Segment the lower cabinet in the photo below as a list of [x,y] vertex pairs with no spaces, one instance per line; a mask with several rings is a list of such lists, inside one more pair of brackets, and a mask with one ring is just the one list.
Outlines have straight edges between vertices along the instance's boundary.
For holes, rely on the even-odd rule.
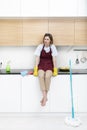
[[[42,98],[42,94],[40,89],[39,80],[38,82],[38,77],[35,77],[32,75],[28,76],[26,76],[22,78],[22,112],[49,112],[49,106],[50,108],[49,104],[49,100],[48,103],[47,102],[46,107],[42,107],[40,103],[40,101]],[[49,94],[48,95],[49,97]]]
[[[52,78],[52,80],[50,88],[50,111],[53,112],[71,112],[71,97],[70,82],[70,76],[68,75],[59,75],[59,76]],[[76,113],[80,112],[84,113],[82,112],[87,112],[87,100],[86,102],[87,96],[87,75],[83,74],[73,74],[72,77],[72,84],[73,96],[74,110]]]
[[[40,103],[40,101],[42,98],[42,91],[41,93],[38,77],[34,77],[33,75],[30,75],[23,77],[20,75],[0,75],[0,112],[71,112],[71,102],[70,77],[69,75],[59,75],[55,77],[52,77],[51,80],[50,89],[48,93],[48,100],[46,106],[42,107]],[[73,96],[74,102],[74,106],[75,112],[87,112],[87,101],[86,103],[87,95],[87,75],[77,75],[73,74],[72,77]]]
[[[49,89],[48,96],[48,100],[46,106],[42,107],[40,103],[41,97],[42,99],[42,94],[40,88],[38,77],[31,76],[27,76],[22,78],[22,112],[70,112],[71,110],[71,101],[70,88],[70,84],[69,75],[59,75],[55,77],[53,77],[51,78],[50,91]],[[77,90],[76,86],[74,90],[73,88],[74,93],[75,109],[76,112],[77,96]],[[74,89],[74,86],[73,87]]]
[[77,106],[77,112],[87,112],[87,75],[74,75],[73,78],[73,85],[75,89],[78,88],[77,91],[77,103],[76,108]]
[[70,94],[69,81],[69,75],[60,75],[56,77],[52,77],[52,79],[50,89],[50,111],[53,112],[68,112],[70,107],[70,102],[71,104],[70,100],[71,102],[70,98]]
[[20,75],[0,75],[0,112],[20,112]]

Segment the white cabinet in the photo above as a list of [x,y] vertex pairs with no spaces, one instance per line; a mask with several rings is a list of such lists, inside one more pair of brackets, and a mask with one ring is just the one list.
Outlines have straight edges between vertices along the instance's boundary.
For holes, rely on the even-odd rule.
[[[22,112],[71,112],[71,98],[70,81],[70,75],[59,75],[55,77],[52,77],[51,82],[50,89],[48,95],[48,101],[45,107],[41,107],[40,102],[40,101],[42,97],[42,93],[41,93],[39,84],[38,77],[31,76],[27,76],[22,78]],[[72,75],[72,82],[73,94],[74,108],[75,112],[87,112],[87,102],[85,102],[87,97],[86,95],[87,83],[87,75]]]
[[[70,76],[68,75],[60,75],[54,78],[52,78],[51,86],[50,91],[50,106],[51,112],[71,112],[71,97],[70,82]],[[72,82],[73,96],[74,108],[75,112],[87,112],[87,101],[86,103],[87,95],[87,75],[83,74],[83,75],[78,74],[74,75],[73,73],[72,78]]]
[[48,16],[48,0],[21,0],[21,16],[26,17],[30,17],[34,16],[39,17],[40,15],[40,17],[47,16]]
[[42,95],[39,84],[38,77],[35,77],[32,75],[28,76],[26,76],[22,78],[22,112],[49,112],[49,102],[47,103],[45,107],[42,107],[40,103],[41,98],[42,100]]
[[0,0],[0,17],[13,17],[20,16],[20,10],[21,12],[20,8],[21,10],[20,5],[21,7],[20,1],[22,0]]
[[67,17],[71,17],[76,16],[74,17],[78,16],[76,17],[80,16],[78,17],[85,16],[83,17],[87,16],[87,0],[60,0],[62,1],[58,0],[50,0],[49,5],[49,16],[53,16],[57,17],[58,16],[63,17],[63,16]]
[[0,0],[0,17],[53,17],[51,16],[56,17],[65,17],[82,16],[87,16],[87,0]]
[[[0,112],[71,112],[71,102],[70,77],[69,75],[59,75],[55,77],[52,77],[51,82],[50,89],[48,93],[48,100],[46,104],[46,106],[42,107],[40,103],[40,101],[42,98],[42,91],[41,93],[38,77],[34,77],[33,75],[30,75],[23,77],[19,75],[0,75]],[[74,106],[75,112],[87,112],[87,101],[86,103],[87,95],[87,75],[77,75],[73,74],[72,76],[72,80],[73,94]]]
[[[79,75],[75,74],[77,75],[72,74],[72,87],[73,95],[73,99],[74,111],[78,113],[78,85],[77,84]],[[70,89],[70,91],[71,91],[71,90]]]
[[55,17],[60,16],[61,17],[66,16],[70,16],[70,17],[78,15],[77,14],[77,0],[50,0],[49,3],[49,16],[57,16]]
[[20,75],[0,75],[0,112],[20,112]]
[[87,96],[87,75],[74,75],[73,78],[73,84],[74,88],[78,88],[77,91],[77,111],[80,112],[87,112],[87,100],[86,102]]
[[69,75],[59,75],[55,77],[52,77],[52,80],[50,88],[50,111],[53,112],[67,112],[71,110],[69,110],[71,103],[70,94],[69,79]]
[[78,16],[86,16],[87,18],[87,0],[78,0]]

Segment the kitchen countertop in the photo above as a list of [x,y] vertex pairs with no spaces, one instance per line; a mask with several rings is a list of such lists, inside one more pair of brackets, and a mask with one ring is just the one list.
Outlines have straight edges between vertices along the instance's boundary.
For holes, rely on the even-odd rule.
[[[0,75],[2,75],[6,74],[4,75],[9,74],[21,74],[21,72],[26,71],[30,72],[28,74],[34,71],[32,70],[34,69],[12,69],[10,70],[12,71],[7,73],[5,69],[1,69],[0,71]],[[87,74],[87,69],[72,69],[72,74]],[[68,75],[71,73],[68,71],[58,71],[59,76],[60,75],[65,75],[63,74]]]
[[[87,69],[72,69],[72,74],[87,74]],[[59,74],[70,74],[70,72],[68,71],[62,72],[64,71],[59,71]]]
[[21,74],[21,72],[28,71],[29,72],[33,72],[33,69],[11,69],[11,71],[10,72],[6,72],[6,70],[5,69],[1,69],[0,72],[0,74]]

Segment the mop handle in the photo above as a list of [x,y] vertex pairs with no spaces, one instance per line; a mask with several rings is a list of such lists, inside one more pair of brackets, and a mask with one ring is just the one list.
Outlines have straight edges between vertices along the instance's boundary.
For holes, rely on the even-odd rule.
[[72,118],[74,118],[74,108],[73,99],[73,95],[72,82],[72,75],[71,64],[71,60],[69,60],[70,72],[70,85],[71,93],[71,97],[72,109]]

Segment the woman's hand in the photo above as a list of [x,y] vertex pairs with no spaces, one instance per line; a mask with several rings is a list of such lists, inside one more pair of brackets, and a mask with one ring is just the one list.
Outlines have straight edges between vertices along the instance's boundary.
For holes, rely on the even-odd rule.
[[57,68],[53,68],[53,76],[57,76],[58,74],[58,69]]
[[34,68],[34,73],[33,74],[34,76],[38,76],[38,67],[36,65]]
[[36,61],[35,59],[36,63],[34,69],[34,73],[33,74],[34,76],[38,76],[38,66],[40,59],[40,57],[38,56],[36,56]]

